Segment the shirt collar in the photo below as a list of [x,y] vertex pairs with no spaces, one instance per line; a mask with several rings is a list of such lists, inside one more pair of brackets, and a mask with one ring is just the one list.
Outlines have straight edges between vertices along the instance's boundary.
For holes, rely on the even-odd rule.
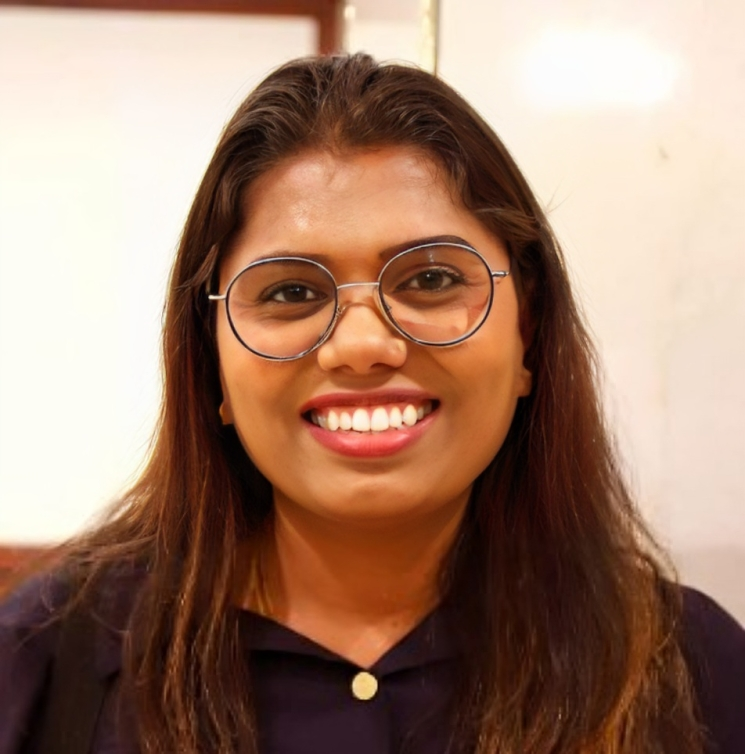
[[[107,581],[107,588],[95,613],[96,627],[95,651],[97,672],[102,679],[122,670],[123,647],[134,602],[145,575],[144,568],[134,568]],[[395,645],[384,654],[370,669],[380,676],[432,663],[453,660],[458,653],[452,627],[453,611],[440,604]],[[351,664],[348,660],[308,638],[271,619],[246,610],[236,610],[242,639],[247,651],[306,655],[332,662]]]
[[[446,609],[442,605],[433,611],[368,669],[381,676],[432,663],[455,659],[457,652]],[[246,648],[252,652],[269,652],[310,656],[331,662],[351,664],[347,659],[322,646],[311,639],[269,618],[245,610],[240,612],[239,621]]]

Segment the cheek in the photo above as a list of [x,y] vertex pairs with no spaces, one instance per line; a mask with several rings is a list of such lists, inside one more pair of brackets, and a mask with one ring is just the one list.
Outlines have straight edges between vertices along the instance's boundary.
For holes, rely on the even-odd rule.
[[511,380],[505,378],[504,372],[487,374],[480,388],[473,391],[468,411],[469,433],[470,437],[483,443],[491,448],[494,454],[498,450],[508,431],[516,409],[518,397]]
[[237,341],[226,321],[218,322],[217,338],[221,385],[223,394],[221,413],[230,423],[234,424],[239,435],[244,442],[250,440],[251,436],[267,426],[267,422],[263,414],[268,411],[273,401],[273,394],[282,391],[278,372],[270,368],[274,365],[251,354]]
[[228,368],[222,367],[221,373],[225,402],[233,413],[234,422],[240,427],[247,429],[249,424],[257,422],[266,427],[266,417],[273,416],[278,420],[282,417],[282,398],[286,395],[288,386],[274,375],[266,375],[262,369],[251,368],[247,365],[242,369]]
[[290,365],[267,362],[252,355],[241,347],[241,353],[234,354],[228,349],[220,351],[221,365],[221,380],[223,388],[223,413],[229,415],[241,442],[248,455],[261,467],[278,455],[275,449],[288,446],[297,430],[295,423],[301,420],[296,410],[298,403],[294,398],[297,379],[296,371]]
[[525,350],[519,306],[515,289],[510,285],[497,290],[497,294],[501,294],[487,324],[487,338],[484,346],[486,358],[492,358],[495,364],[495,378],[504,384],[514,397],[525,397],[530,393],[532,386],[532,374],[524,365]]
[[474,440],[482,441],[497,450],[506,435],[513,418],[518,399],[528,394],[531,386],[531,374],[523,365],[523,347],[516,320],[505,327],[498,320],[478,333],[478,340],[472,343],[464,344],[469,346],[468,358],[460,368],[461,383],[469,388],[463,395],[462,406]]
[[290,438],[287,423],[282,420],[281,408],[276,405],[276,397],[265,390],[256,390],[255,385],[266,386],[266,381],[254,373],[246,373],[239,379],[230,379],[230,376],[224,377],[224,406],[229,407],[235,431],[247,455],[261,472],[268,478],[273,477],[272,468],[278,454],[271,450],[280,447],[287,447]]

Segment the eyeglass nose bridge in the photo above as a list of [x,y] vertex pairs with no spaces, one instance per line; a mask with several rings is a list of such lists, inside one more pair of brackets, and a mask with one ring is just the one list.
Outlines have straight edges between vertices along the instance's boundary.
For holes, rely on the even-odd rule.
[[353,304],[360,302],[350,301],[345,303],[341,303],[340,298],[340,292],[356,287],[366,287],[370,289],[370,294],[374,301],[377,309],[383,317],[385,321],[396,333],[400,333],[399,329],[392,320],[385,303],[380,294],[380,281],[372,281],[368,282],[357,282],[341,284],[336,286],[337,296],[337,300],[336,309],[332,320],[321,342],[324,342],[330,338],[335,330],[338,323],[345,311]]
[[350,304],[340,305],[339,302],[339,292],[348,289],[356,287],[366,287],[374,289],[371,294],[380,309],[381,299],[379,294],[380,286],[380,281],[372,281],[370,282],[358,282],[342,284],[336,286],[337,294],[337,309],[342,313]]

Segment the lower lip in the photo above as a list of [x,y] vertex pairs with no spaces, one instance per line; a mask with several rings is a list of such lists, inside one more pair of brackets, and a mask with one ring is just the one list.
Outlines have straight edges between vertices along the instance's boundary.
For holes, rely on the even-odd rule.
[[340,430],[334,431],[325,430],[311,422],[306,422],[311,436],[328,449],[340,454],[353,457],[381,457],[395,454],[417,441],[432,423],[437,413],[433,411],[412,427],[406,427],[398,429],[390,429],[383,432],[368,432],[364,433]]

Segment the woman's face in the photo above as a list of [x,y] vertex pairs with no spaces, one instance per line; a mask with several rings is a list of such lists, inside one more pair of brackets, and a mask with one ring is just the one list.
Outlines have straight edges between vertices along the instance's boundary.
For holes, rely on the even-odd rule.
[[[273,486],[276,508],[340,523],[377,524],[403,523],[463,510],[473,482],[502,446],[520,396],[528,395],[532,378],[523,365],[524,348],[518,326],[518,302],[511,276],[496,285],[492,311],[481,329],[462,344],[439,349],[410,343],[388,325],[376,307],[369,288],[356,288],[331,337],[315,351],[293,362],[268,361],[243,348],[229,326],[224,303],[218,304],[217,337],[224,398],[223,420],[234,425],[247,453]],[[432,161],[413,149],[387,148],[337,155],[319,151],[306,152],[269,171],[252,185],[245,200],[245,222],[220,268],[220,292],[239,270],[263,255],[280,255],[319,258],[340,284],[376,280],[390,251],[415,245],[434,236],[456,236],[479,251],[493,270],[508,270],[510,262],[505,248],[462,206]],[[333,410],[337,418],[361,412],[369,416],[406,411],[408,405],[427,414],[413,426],[379,432],[321,428]]]

